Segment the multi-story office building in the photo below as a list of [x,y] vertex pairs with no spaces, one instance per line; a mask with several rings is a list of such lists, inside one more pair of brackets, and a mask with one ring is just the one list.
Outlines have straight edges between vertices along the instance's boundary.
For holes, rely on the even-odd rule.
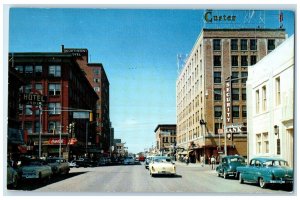
[[[21,87],[21,103],[19,107],[19,130],[24,130],[24,137],[26,138],[27,144],[32,150],[27,153],[40,156],[58,156],[61,152],[61,156],[68,157],[70,152],[71,155],[81,155],[88,153],[86,148],[95,146],[96,137],[95,134],[95,123],[89,122],[88,113],[96,113],[96,103],[98,96],[91,86],[85,75],[72,55],[67,53],[9,53],[9,67],[15,69],[24,76],[25,85]],[[85,110],[86,118],[74,116],[74,112],[80,110]],[[68,129],[71,123],[75,125],[72,129]]]
[[156,135],[156,151],[164,155],[173,155],[175,150],[176,142],[176,124],[161,124],[157,126],[154,131]]
[[294,159],[294,122],[293,124],[294,116],[294,55],[295,51],[294,42],[294,36],[292,36],[283,43],[271,53],[260,61],[256,65],[249,67],[249,75],[247,83],[247,95],[248,131],[249,157],[250,159],[256,156],[278,156],[288,161],[288,162],[293,167]]
[[[205,155],[206,159],[212,155],[218,156],[221,152],[229,154],[239,154],[247,157],[247,136],[246,132],[241,132],[235,133],[233,139],[229,140],[218,129],[231,125],[246,126],[247,121],[246,96],[246,83],[248,71],[248,66],[255,64],[285,40],[286,35],[284,29],[203,29],[195,43],[177,79],[176,85],[177,127],[177,146],[194,151],[190,153],[198,163],[201,156]],[[228,91],[230,91],[225,98],[225,84],[227,80],[230,86]]]
[[62,52],[72,54],[81,68],[85,73],[87,78],[97,94],[99,98],[97,102],[97,110],[95,118],[96,122],[96,145],[105,152],[108,153],[110,148],[110,144],[112,143],[111,138],[110,116],[109,113],[109,82],[106,73],[102,64],[100,63],[88,63],[89,54],[88,53],[88,49],[83,49],[65,48],[62,45]]

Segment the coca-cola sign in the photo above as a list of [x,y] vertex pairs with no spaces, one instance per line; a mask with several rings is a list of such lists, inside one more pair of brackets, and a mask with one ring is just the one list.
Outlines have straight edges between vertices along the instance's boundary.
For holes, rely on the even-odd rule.
[[62,144],[67,144],[67,139],[63,138],[61,140],[58,138],[51,138],[48,140],[50,145],[56,145],[59,144],[57,145]]

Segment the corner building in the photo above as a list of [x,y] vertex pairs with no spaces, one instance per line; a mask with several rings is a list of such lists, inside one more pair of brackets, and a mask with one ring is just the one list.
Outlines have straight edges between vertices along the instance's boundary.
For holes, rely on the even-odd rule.
[[[189,151],[189,155],[194,162],[200,162],[200,156],[204,156],[207,163],[208,158],[213,155],[218,159],[221,154],[238,154],[247,157],[247,131],[234,133],[232,138],[223,137],[224,127],[231,125],[240,125],[247,126],[246,89],[246,84],[248,73],[248,66],[255,64],[282,43],[286,38],[285,29],[203,29],[198,38],[190,54],[180,72],[176,82],[176,99],[177,131],[177,148],[183,148]],[[225,123],[225,91],[225,80],[231,77],[231,118],[230,123]]]

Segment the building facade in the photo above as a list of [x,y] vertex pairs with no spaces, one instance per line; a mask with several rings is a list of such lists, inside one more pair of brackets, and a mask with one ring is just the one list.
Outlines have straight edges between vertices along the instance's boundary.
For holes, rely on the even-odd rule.
[[176,143],[176,124],[160,124],[154,130],[156,138],[156,152],[161,154],[163,155],[167,155],[174,156],[175,149]]
[[[95,126],[93,122],[89,122],[89,113],[96,113],[96,102],[99,98],[89,83],[85,75],[71,54],[57,53],[27,53],[17,53],[9,54],[10,61],[9,68],[14,68],[24,77],[25,85],[20,88],[20,97],[21,101],[18,109],[19,117],[18,129],[24,131],[24,137],[30,150],[28,154],[39,156],[60,156],[67,158],[70,156],[78,156],[84,154],[95,145],[96,138],[95,133]],[[85,109],[86,118],[76,117],[73,112]],[[73,124],[72,128],[69,124]]]
[[105,152],[108,153],[110,150],[110,144],[112,143],[111,138],[110,116],[109,101],[109,81],[103,66],[101,63],[89,63],[88,60],[89,56],[88,49],[66,48],[62,45],[62,52],[70,54],[73,56],[80,67],[84,71],[89,82],[92,87],[97,94],[99,98],[97,102],[97,107],[95,119],[96,123],[96,145]]
[[288,39],[271,53],[255,65],[250,67],[249,68],[249,75],[247,83],[247,105],[251,105],[247,107],[248,119],[248,134],[249,158],[252,158],[256,156],[277,156],[287,160],[292,167],[294,163],[294,128],[293,124],[294,116],[294,64],[295,64],[294,57],[295,52],[294,39],[294,35]]
[[[200,162],[200,156],[205,156],[206,161],[212,155],[217,157],[221,154],[239,154],[247,157],[247,136],[246,132],[236,132],[230,140],[224,134],[230,125],[247,127],[246,90],[246,82],[248,74],[248,66],[255,64],[285,40],[285,31],[282,29],[203,29],[194,45],[194,46],[179,74],[176,84],[177,146],[185,149],[190,150],[190,155],[196,162]],[[229,83],[229,88],[230,92],[227,95],[225,89],[226,82]],[[225,105],[225,99],[229,101]]]

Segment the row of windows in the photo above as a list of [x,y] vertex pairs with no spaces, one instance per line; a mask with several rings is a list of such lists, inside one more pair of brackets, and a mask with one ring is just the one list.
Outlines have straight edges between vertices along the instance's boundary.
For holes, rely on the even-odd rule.
[[[48,109],[46,110],[50,110],[48,112],[48,114],[53,115],[61,114],[61,104],[56,102],[51,102],[53,103],[48,103]],[[33,105],[25,105],[25,110],[24,114],[27,115],[31,115],[33,114],[33,110],[34,110],[32,106]],[[23,105],[19,105],[19,113],[22,114],[23,112]],[[39,115],[39,109],[38,109],[36,110],[35,111],[35,115]]]
[[[14,67],[19,73],[23,73],[23,74],[32,76],[33,75],[37,76],[41,76],[43,72],[43,67],[42,65],[38,65],[34,66],[30,65],[22,66],[23,65],[18,65]],[[48,68],[48,75],[51,76],[57,77],[61,77],[61,66],[59,65],[49,65]]]
[[[162,137],[162,142],[165,143],[169,143],[169,137]],[[176,137],[170,137],[170,142],[172,143],[176,142]]]
[[[252,51],[256,51],[257,49],[257,39],[231,39],[231,51],[236,51],[240,50],[242,51],[246,51],[250,49]],[[213,50],[216,51],[220,51],[221,49],[221,39],[214,39],[213,42]],[[275,39],[268,39],[267,49],[270,51],[275,49]]]
[[[48,95],[50,96],[54,96],[61,95],[61,84],[59,83],[49,83],[48,86]],[[32,84],[27,84],[29,85],[22,86],[20,89],[21,92],[28,93],[32,92],[33,89]],[[34,89],[40,93],[41,94],[43,94],[43,85],[40,83],[35,83],[34,85]]]
[[[232,108],[232,117],[235,118],[239,118],[240,116],[240,105],[233,105]],[[215,118],[219,118],[223,116],[222,113],[222,106],[214,106],[214,116]],[[241,106],[242,108],[242,117],[245,118],[247,117],[247,107],[245,106]]]
[[[240,72],[232,72],[231,79],[232,77],[232,83],[239,83],[240,79],[242,83],[246,83],[248,75],[248,72],[241,72],[241,76],[239,76]],[[214,83],[216,84],[220,84],[222,83],[221,72],[214,72]]]
[[[24,129],[28,131],[29,134],[33,133],[36,132],[34,133],[39,133],[40,131],[40,123],[39,121],[35,121],[34,124],[30,121],[26,121],[25,123],[24,121]],[[60,121],[49,121],[48,124],[48,132],[52,132],[54,129],[57,133],[58,132],[61,130],[61,125]]]
[[[235,101],[239,101],[240,99],[242,100],[246,100],[246,88],[241,88],[243,89],[237,88],[232,88],[231,96],[231,100]],[[214,91],[214,100],[217,101],[221,101],[222,99],[222,89],[218,88],[215,88]],[[241,99],[240,96],[240,89],[241,91]]]
[[[231,58],[231,65],[232,67],[236,67],[240,66],[245,67],[249,66],[249,56],[245,55],[240,56],[240,59],[238,55],[232,55]],[[221,60],[222,60],[220,55],[214,55],[213,58],[213,63],[214,67],[218,67],[222,66],[222,64]],[[256,64],[257,60],[257,57],[255,55],[251,55],[250,58],[250,65],[252,65]],[[240,60],[240,62],[238,61]]]

